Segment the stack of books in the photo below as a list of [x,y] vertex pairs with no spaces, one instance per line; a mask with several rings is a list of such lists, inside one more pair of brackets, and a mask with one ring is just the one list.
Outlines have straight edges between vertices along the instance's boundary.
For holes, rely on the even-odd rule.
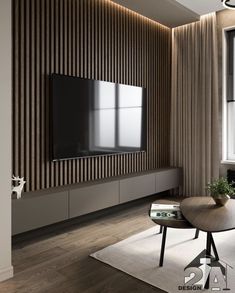
[[151,219],[174,220],[184,220],[183,216],[180,209],[180,205],[179,204],[175,205],[161,204],[152,204],[151,206],[150,215]]

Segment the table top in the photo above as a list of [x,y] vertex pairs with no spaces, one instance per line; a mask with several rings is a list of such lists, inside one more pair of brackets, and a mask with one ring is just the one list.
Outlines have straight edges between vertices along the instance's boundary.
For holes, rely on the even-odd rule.
[[194,227],[206,232],[220,232],[235,229],[235,200],[231,199],[227,202],[225,206],[217,206],[214,201],[211,197],[192,197],[183,200],[180,206],[182,212],[184,216]]
[[[181,229],[195,228],[186,220],[173,220],[169,219],[165,220],[159,219],[152,219],[153,222],[159,225],[168,227],[173,228],[181,228]],[[179,204],[179,202],[177,202],[169,200],[157,200],[152,203],[154,204]]]

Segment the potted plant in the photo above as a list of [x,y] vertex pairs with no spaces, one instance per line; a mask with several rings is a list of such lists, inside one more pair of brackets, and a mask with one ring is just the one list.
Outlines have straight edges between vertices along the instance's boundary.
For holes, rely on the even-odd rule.
[[223,177],[220,178],[215,180],[214,180],[206,186],[209,191],[216,204],[221,206],[225,205],[228,200],[229,200],[231,195],[235,194],[235,189],[232,185],[232,183],[229,183],[227,179]]

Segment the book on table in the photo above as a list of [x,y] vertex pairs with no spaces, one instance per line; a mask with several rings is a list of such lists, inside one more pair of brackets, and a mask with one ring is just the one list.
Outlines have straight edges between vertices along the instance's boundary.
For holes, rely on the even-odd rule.
[[180,205],[178,204],[152,204],[151,206],[150,215],[151,219],[174,220],[184,220],[182,213],[180,209]]

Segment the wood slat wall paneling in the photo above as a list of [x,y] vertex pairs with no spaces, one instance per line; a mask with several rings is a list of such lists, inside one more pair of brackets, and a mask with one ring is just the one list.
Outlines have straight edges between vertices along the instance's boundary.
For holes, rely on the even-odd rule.
[[[25,191],[31,191],[132,173],[167,166],[169,162],[169,130],[171,59],[171,30],[165,27],[139,15],[108,0],[13,0],[13,171],[14,175],[24,176],[27,182]],[[50,73],[57,73],[146,87],[147,91],[147,121],[148,125],[147,136],[147,152],[114,155],[77,159],[55,162],[50,162],[49,156],[50,138],[49,128],[50,98]]]

